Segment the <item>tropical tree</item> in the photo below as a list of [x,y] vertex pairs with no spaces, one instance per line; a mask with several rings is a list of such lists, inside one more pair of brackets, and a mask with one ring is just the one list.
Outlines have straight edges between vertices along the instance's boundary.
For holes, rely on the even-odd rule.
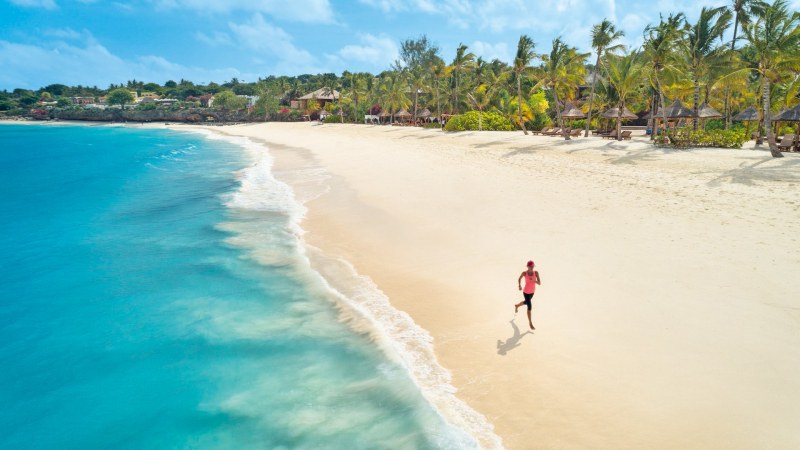
[[617,139],[621,140],[621,116],[626,106],[626,103],[641,85],[645,69],[644,60],[640,52],[634,52],[625,56],[608,55],[605,66],[606,69],[607,81],[614,89],[616,93],[618,114],[616,120],[616,129]]
[[462,43],[457,48],[455,57],[449,67],[450,67],[452,93],[451,104],[451,112],[457,113],[461,88],[461,80],[464,74],[468,73],[474,66],[475,60],[475,56],[472,52],[467,52],[468,47]]
[[441,82],[445,77],[447,73],[446,65],[442,59],[437,57],[432,60],[430,64],[430,71],[436,94],[436,98],[437,118],[441,119],[440,90],[440,86]]
[[468,93],[467,97],[471,104],[478,110],[479,116],[479,126],[478,130],[482,132],[482,114],[484,110],[490,103],[492,99],[492,93],[486,84],[480,84],[472,93]]
[[[761,10],[767,5],[763,2],[758,0],[733,0],[732,9],[734,17],[734,27],[730,47],[730,51],[734,54],[739,24],[749,24],[751,15]],[[725,128],[728,129],[730,125],[730,110],[729,106],[730,96],[730,86],[726,85],[725,89],[724,108]]]
[[[696,131],[698,125],[698,114],[700,102],[700,80],[711,72],[711,66],[723,63],[726,48],[716,42],[721,40],[725,30],[729,27],[733,14],[725,7],[710,8],[704,7],[701,11],[696,23],[690,24],[687,20],[685,38],[680,48],[685,58],[685,62],[690,70],[694,84],[693,107],[694,116],[693,121],[693,127]],[[705,80],[707,84],[711,80]]]
[[354,122],[359,123],[358,113],[359,115],[359,104],[368,94],[367,77],[370,74],[358,73],[350,73],[350,85],[349,94],[353,104]]
[[125,109],[125,104],[131,103],[134,101],[134,97],[130,90],[126,88],[117,88],[108,93],[106,98],[106,102],[111,105],[120,105],[123,110]]
[[530,71],[530,65],[535,56],[534,50],[535,44],[531,38],[526,35],[521,35],[519,39],[515,58],[513,64],[513,72],[516,78],[517,98],[517,103],[518,123],[525,135],[528,134],[523,117],[522,107],[523,101],[522,102],[521,80],[526,73]]
[[584,137],[588,137],[593,110],[593,102],[597,78],[600,71],[601,57],[608,52],[613,52],[624,48],[623,44],[614,44],[614,42],[624,36],[624,32],[616,29],[613,23],[605,18],[601,23],[594,25],[591,32],[592,43],[592,47],[596,52],[597,56],[593,74],[589,100],[588,113],[586,124]]
[[763,98],[762,102],[764,125],[767,131],[767,138],[772,156],[777,157],[783,156],[777,148],[771,124],[771,106],[770,97],[772,84],[777,83],[800,71],[800,12],[789,10],[784,0],[775,0],[775,2],[766,6],[756,14],[753,21],[743,26],[743,31],[758,65],[752,69],[760,78]]
[[427,74],[423,67],[419,66],[408,71],[408,83],[412,93],[413,93],[413,120],[416,125],[417,120],[418,100],[420,92],[429,88]]
[[[658,25],[645,27],[645,38],[643,50],[649,63],[651,81],[660,99],[662,118],[665,127],[667,122],[666,111],[666,101],[662,79],[665,74],[678,71],[675,49],[675,43],[681,39],[683,32],[681,25],[685,21],[682,12],[674,15],[670,15],[666,20],[662,17]],[[656,131],[654,128],[650,138],[655,138]],[[655,125],[655,116],[652,121]],[[654,115],[655,110],[651,110]]]
[[[541,87],[546,87],[553,93],[558,124],[563,129],[563,119],[561,115],[561,106],[559,102],[559,91],[565,93],[569,91],[574,92],[582,80],[585,69],[584,62],[589,53],[579,53],[574,47],[570,47],[558,37],[553,40],[550,53],[542,56],[543,64],[539,71],[539,82],[534,87],[534,91]],[[570,140],[569,133],[563,132],[565,140]]]
[[388,110],[391,116],[389,121],[393,123],[394,114],[401,109],[408,107],[410,102],[406,94],[406,85],[400,73],[394,72],[385,75],[382,80],[379,87],[379,95],[384,109]]

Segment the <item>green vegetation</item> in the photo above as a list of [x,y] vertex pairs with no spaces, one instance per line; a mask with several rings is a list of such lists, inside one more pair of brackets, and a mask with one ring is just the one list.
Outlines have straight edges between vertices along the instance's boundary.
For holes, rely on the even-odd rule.
[[463,114],[457,115],[450,118],[445,125],[445,131],[471,131],[475,130],[498,131],[510,131],[514,130],[514,126],[512,125],[511,121],[499,114],[491,112],[486,112],[481,115],[478,111],[470,111]]
[[[122,93],[171,100],[137,104],[132,112],[159,112],[208,108],[195,116],[234,117],[238,120],[266,120],[287,121],[317,118],[321,108],[334,113],[325,121],[361,123],[365,114],[382,115],[383,122],[397,122],[396,113],[404,109],[410,114],[401,120],[423,125],[420,113],[436,118],[452,116],[447,125],[449,131],[515,129],[524,131],[569,123],[560,115],[568,101],[588,115],[588,120],[570,122],[573,128],[612,124],[600,114],[616,106],[638,113],[658,109],[658,127],[669,121],[669,127],[689,126],[696,134],[680,129],[669,132],[676,145],[711,145],[734,148],[741,145],[739,137],[758,129],[765,133],[774,156],[781,156],[775,145],[776,132],[786,130],[787,123],[773,124],[776,113],[800,104],[800,12],[790,10],[786,1],[733,0],[728,7],[705,7],[695,21],[689,22],[683,13],[671,14],[644,28],[642,48],[628,50],[619,44],[622,33],[613,22],[604,19],[592,28],[590,42],[584,43],[593,53],[581,53],[558,37],[538,55],[533,35],[520,35],[513,61],[486,60],[473,54],[467,45],[459,44],[453,55],[444,55],[425,35],[401,42],[398,61],[380,74],[350,72],[292,76],[268,76],[249,83],[235,78],[223,83],[196,84],[186,79],[161,83],[132,80],[105,88],[54,84],[35,90],[0,91],[0,115],[32,115],[32,111],[79,111],[88,98],[126,106],[133,102]],[[696,112],[704,102],[722,113],[722,119],[670,121],[665,107],[677,99]],[[730,117],[753,105],[760,115],[751,127],[732,123]],[[323,98],[306,101],[299,98],[319,89]],[[248,108],[244,96],[258,96],[255,106]],[[722,41],[731,33],[732,41]]]

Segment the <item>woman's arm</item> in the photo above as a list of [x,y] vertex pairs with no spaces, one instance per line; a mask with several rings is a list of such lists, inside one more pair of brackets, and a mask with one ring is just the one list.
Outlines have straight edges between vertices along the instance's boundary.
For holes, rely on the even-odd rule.
[[521,281],[526,273],[524,272],[523,271],[518,279],[518,286],[519,290],[522,290]]
[[541,278],[538,271],[535,271],[536,276],[536,280],[537,284],[541,285]]

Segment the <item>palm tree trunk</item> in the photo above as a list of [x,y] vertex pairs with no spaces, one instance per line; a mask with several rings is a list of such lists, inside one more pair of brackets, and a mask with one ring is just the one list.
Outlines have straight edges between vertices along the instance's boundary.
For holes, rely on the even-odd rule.
[[553,86],[553,91],[555,103],[556,112],[558,124],[562,131],[562,135],[564,136],[565,140],[570,140],[570,136],[569,133],[566,133],[563,124],[563,120],[560,109],[558,97],[556,88]]
[[440,82],[437,78],[436,83],[436,95],[437,113],[437,117],[440,122],[441,122],[441,118],[440,99]]
[[[725,130],[729,129],[730,125],[729,97],[730,91],[730,87],[726,85],[724,101],[724,110]],[[735,19],[732,39],[731,44],[731,51],[733,52],[735,49],[735,44],[737,35],[739,19],[739,15],[737,12]]]
[[601,51],[598,51],[597,56],[595,68],[595,73],[594,71],[592,82],[589,100],[588,115],[585,128],[585,132],[584,137],[588,137],[592,116],[592,111],[593,99],[595,90],[597,74],[598,69],[600,62]]
[[664,138],[667,139],[667,125],[666,104],[665,99],[663,91],[660,86],[660,83],[656,75],[656,82],[661,104],[662,120],[662,125],[664,129]]
[[482,131],[482,109],[479,109],[479,131]]
[[623,110],[624,112],[624,101],[620,101],[618,105],[618,113],[616,121],[616,138],[619,142],[620,141],[622,140],[621,133],[621,115]]
[[517,73],[517,81],[518,103],[518,107],[519,123],[521,128],[525,135],[529,135],[528,134],[527,130],[523,123],[523,120],[521,108],[521,73]]
[[769,148],[772,156],[775,157],[783,157],[782,153],[778,149],[775,140],[775,136],[772,127],[770,112],[770,82],[768,78],[764,77],[763,99],[764,109],[764,124],[766,129]]
[[697,131],[698,127],[698,122],[699,98],[699,79],[695,74],[694,79],[694,104],[693,111],[694,115],[693,120],[693,130]]
[[657,119],[655,114],[657,102],[657,93],[654,92],[651,97],[651,109],[650,107],[651,115],[651,128],[650,139],[651,141],[655,140]]
[[414,105],[414,111],[413,118],[415,127],[417,123],[417,111],[418,93],[419,89],[415,88]]

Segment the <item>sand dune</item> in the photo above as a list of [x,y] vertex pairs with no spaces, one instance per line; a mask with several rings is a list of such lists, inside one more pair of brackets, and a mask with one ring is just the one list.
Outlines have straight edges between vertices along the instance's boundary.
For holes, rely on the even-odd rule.
[[[773,160],[765,150],[700,149],[681,151],[653,148],[644,137],[625,142],[581,138],[568,142],[555,138],[496,132],[453,134],[401,127],[273,123],[211,128],[226,134],[248,136],[266,142],[276,159],[276,176],[292,185],[309,210],[302,225],[307,243],[351,262],[358,272],[371,278],[395,305],[432,334],[438,361],[452,373],[458,396],[492,421],[506,448],[650,448],[800,448],[800,285],[800,154]],[[528,258],[535,260],[543,282],[534,298],[534,332],[529,332],[523,310],[515,316],[512,304],[522,299],[516,281]]]

